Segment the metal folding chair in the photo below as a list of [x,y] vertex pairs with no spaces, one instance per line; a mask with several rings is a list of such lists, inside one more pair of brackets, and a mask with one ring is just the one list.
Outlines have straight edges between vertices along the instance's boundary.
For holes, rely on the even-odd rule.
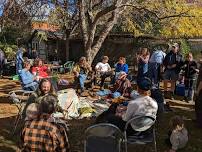
[[14,127],[12,131],[12,134],[14,134],[19,123],[20,119],[22,119],[22,113],[24,108],[22,100],[23,101],[27,100],[27,99],[30,95],[30,94],[34,92],[34,91],[17,90],[16,90],[14,91],[12,91],[8,93],[9,95],[9,97],[14,104],[18,109],[18,113],[16,118],[15,119],[14,123]]
[[126,148],[123,146],[125,146],[124,141],[124,137],[122,133],[119,128],[111,124],[107,123],[101,123],[92,126],[88,128],[87,129],[85,132],[84,151],[85,152],[124,152]]
[[[130,144],[139,144],[143,145],[154,142],[154,148],[155,152],[157,152],[156,140],[155,127],[156,116],[150,115],[144,115],[142,116],[137,116],[129,120],[126,124],[124,131],[125,142],[126,152],[127,152],[127,145]],[[127,135],[127,130],[129,125],[131,126],[134,131],[135,132],[131,135]]]

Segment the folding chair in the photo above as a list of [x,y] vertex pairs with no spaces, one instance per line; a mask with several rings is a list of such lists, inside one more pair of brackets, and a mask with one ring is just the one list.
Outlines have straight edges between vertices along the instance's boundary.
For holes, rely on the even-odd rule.
[[14,127],[12,131],[12,134],[14,134],[19,123],[20,119],[22,119],[22,113],[24,108],[22,100],[23,101],[27,100],[27,99],[30,95],[30,94],[34,92],[34,91],[17,90],[16,90],[14,91],[12,91],[8,93],[9,95],[9,97],[18,109],[18,113],[16,118],[14,122]]
[[[130,144],[139,144],[143,145],[154,142],[154,148],[155,152],[157,152],[156,140],[155,129],[155,125],[154,125],[156,120],[156,116],[150,115],[146,115],[142,116],[137,116],[129,120],[126,124],[124,131],[125,142],[126,152],[127,152],[127,145]],[[129,125],[131,126],[134,131],[135,132],[131,135],[127,135],[127,130]],[[150,131],[152,132],[149,132]]]
[[101,123],[92,126],[88,128],[87,129],[85,132],[84,151],[85,152],[124,152],[126,148],[123,146],[125,146],[124,141],[124,136],[118,127],[108,123]]

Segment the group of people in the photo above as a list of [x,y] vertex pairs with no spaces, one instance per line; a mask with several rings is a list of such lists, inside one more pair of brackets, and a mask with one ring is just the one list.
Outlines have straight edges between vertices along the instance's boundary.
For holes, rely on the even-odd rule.
[[[155,49],[151,55],[147,48],[142,48],[137,56],[137,62],[138,68],[137,72],[136,81],[138,81],[143,77],[148,77],[152,82],[152,87],[159,88],[161,79],[163,80],[164,92],[165,95],[171,93],[172,99],[176,88],[176,82],[178,81],[185,85],[185,100],[190,101],[188,100],[193,100],[195,83],[197,78],[197,74],[199,73],[197,62],[193,60],[193,55],[190,53],[186,54],[184,59],[180,52],[180,48],[179,44],[175,43],[171,46],[171,50],[166,55],[166,49]],[[89,73],[93,71],[95,74],[91,82],[98,82],[96,81],[100,76],[101,81],[99,85],[102,91],[104,88],[104,83],[106,78],[110,76],[112,84],[115,84],[116,82],[122,86],[125,84],[129,87],[128,79],[131,80],[128,72],[128,66],[124,57],[120,57],[118,61],[115,65],[115,70],[113,71],[108,62],[109,58],[107,56],[103,56],[100,62],[94,68],[90,67],[87,62],[85,57],[81,57],[79,61],[76,65],[73,70],[75,77],[78,83],[76,84],[80,84],[81,92],[85,91],[84,86],[85,81],[87,78]],[[121,91],[121,95],[123,95],[123,91]],[[170,82],[170,89],[168,86]],[[130,91],[126,93],[130,94]],[[131,90],[129,89],[123,89],[126,90]]]
[[[127,78],[128,72],[128,65],[126,64],[126,60],[124,57],[120,57],[118,61],[115,65],[115,70],[114,72],[108,62],[109,60],[108,56],[103,56],[100,63],[99,61],[93,70],[92,67],[90,67],[85,57],[81,57],[78,63],[76,63],[75,68],[74,66],[73,71],[77,84],[79,84],[82,93],[85,89],[84,85],[89,73],[91,73],[91,77],[90,79],[93,85],[99,85],[101,90],[104,90],[104,86],[105,80],[106,78],[110,77],[110,83],[114,84],[113,91],[115,93],[119,93],[120,95],[118,96],[130,96],[130,94],[132,90],[130,81]],[[100,79],[100,83],[99,81]]]
[[21,70],[18,70],[18,72],[20,79],[22,87],[25,90],[31,91],[35,91],[37,88],[40,81],[41,80],[45,78],[51,78],[50,72],[50,68],[49,67],[44,65],[43,62],[43,60],[38,58],[34,60],[34,64],[32,66],[29,60],[25,60],[23,63],[23,67],[25,67]]
[[61,119],[57,117],[54,117],[54,113],[57,112],[63,112],[58,104],[58,102],[57,95],[52,84],[50,80],[46,79],[42,79],[39,84],[39,86],[35,92],[29,97],[23,112],[24,126],[21,133],[22,141],[21,150],[24,152],[29,152],[31,151],[36,152],[40,151],[61,152],[68,152],[70,149],[68,139],[68,130],[69,130],[66,122]]
[[[202,83],[201,78],[202,69],[198,70],[198,67],[191,53],[187,53],[185,62],[179,51],[179,45],[174,43],[170,52],[166,55],[165,50],[156,49],[151,56],[147,48],[142,48],[140,53],[137,57],[138,69],[136,80],[137,84],[137,96],[131,98],[132,91],[131,80],[129,74],[129,70],[125,57],[120,57],[118,61],[114,66],[114,72],[108,62],[109,58],[107,56],[103,56],[100,63],[99,61],[94,68],[89,65],[85,57],[81,57],[79,61],[73,68],[73,72],[76,84],[81,88],[81,93],[85,91],[85,82],[90,73],[93,75],[91,81],[95,84],[99,82],[100,89],[104,91],[104,84],[107,77],[110,77],[113,85],[112,92],[113,97],[117,97],[122,96],[127,97],[130,101],[119,104],[116,103],[111,105],[108,110],[103,113],[96,119],[96,123],[105,122],[111,123],[117,126],[123,131],[127,122],[133,117],[141,115],[152,115],[155,119],[162,106],[161,104],[164,100],[162,95],[159,89],[162,69],[164,69],[163,79],[164,81],[164,92],[169,91],[174,93],[176,82],[179,78],[181,71],[184,71],[180,80],[185,84],[186,91],[185,97],[193,99],[193,88],[197,73],[199,73],[199,78],[197,84],[197,92],[199,96],[202,89]],[[20,77],[22,83],[23,89],[35,91],[29,98],[23,112],[25,122],[22,132],[22,147],[23,151],[70,151],[67,134],[68,128],[62,119],[54,117],[54,113],[62,110],[58,104],[57,94],[56,94],[54,85],[49,76],[50,69],[46,66],[43,65],[43,61],[37,57],[32,68],[29,60],[25,60],[19,56],[24,69],[17,65],[17,71]],[[171,132],[169,135],[170,152],[174,152],[179,149],[184,147],[188,140],[188,133],[181,117],[177,116],[171,119]],[[132,122],[127,131],[128,135],[133,134],[135,126]],[[168,90],[168,82],[171,82],[171,89]],[[145,135],[149,134],[145,131]]]
[[[30,96],[25,106],[23,114],[25,122],[23,127],[21,136],[22,138],[22,151],[69,151],[69,145],[67,133],[68,129],[65,122],[61,118],[54,117],[54,113],[59,111],[63,112],[58,104],[58,99],[50,80],[46,79],[42,79],[37,90]],[[133,100],[127,102],[127,104],[112,104],[109,109],[96,118],[96,123],[100,123],[105,122],[114,124],[118,127],[123,131],[125,127],[127,121],[134,117],[142,115],[152,115],[155,119],[157,114],[158,108],[158,103],[155,98],[151,96],[152,83],[149,78],[144,77],[139,80],[137,90],[139,95]],[[181,117],[177,116],[177,117],[172,118],[171,123],[172,129],[170,134],[170,138],[169,142],[172,146],[170,152],[174,152],[176,150],[185,146],[188,140],[188,133],[184,125],[183,121]],[[127,130],[128,135],[135,133],[132,123]],[[146,131],[141,135],[146,135],[151,132]]]
[[[199,73],[197,62],[193,60],[193,56],[192,53],[188,53],[185,55],[185,59],[183,59],[183,57],[181,53],[180,52],[180,48],[179,44],[175,43],[172,46],[172,47],[170,52],[166,54],[165,52],[166,48],[161,50],[157,49],[152,53],[151,58],[149,51],[145,48],[143,48],[139,56],[138,57],[138,69],[137,80],[143,76],[147,76],[148,77],[152,80],[153,86],[159,88],[160,82],[160,80],[163,80],[164,92],[164,94],[171,93],[173,99],[173,97],[176,86],[176,82],[179,81],[179,82],[184,84],[185,86],[185,94],[184,96],[187,101],[193,100],[195,83],[197,78],[197,74]],[[168,83],[171,83],[170,88],[168,87]],[[163,73],[162,75],[160,74]]]

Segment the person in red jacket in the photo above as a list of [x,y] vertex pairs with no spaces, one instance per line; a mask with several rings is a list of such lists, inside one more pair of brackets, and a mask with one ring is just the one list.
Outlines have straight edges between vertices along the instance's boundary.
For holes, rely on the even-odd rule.
[[43,65],[43,61],[41,59],[37,59],[36,62],[36,66],[33,66],[32,68],[32,72],[33,74],[38,76],[40,78],[38,79],[47,78],[49,76],[48,71],[49,73],[49,68],[47,66]]

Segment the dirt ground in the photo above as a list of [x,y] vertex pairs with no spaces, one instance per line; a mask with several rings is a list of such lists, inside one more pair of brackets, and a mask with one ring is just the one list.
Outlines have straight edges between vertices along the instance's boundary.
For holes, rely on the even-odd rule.
[[[18,111],[16,107],[11,102],[8,97],[8,92],[20,88],[20,85],[18,81],[9,80],[8,78],[3,78],[5,79],[0,79],[0,152],[12,152],[17,151],[20,141],[20,127],[14,135],[11,134],[13,127],[14,120]],[[173,111],[164,114],[157,123],[156,131],[157,133],[157,146],[159,152],[163,152],[168,149],[164,141],[167,137],[167,132],[169,131],[169,127],[168,123],[170,118],[175,115],[179,115],[183,116],[187,128],[189,132],[189,142],[185,149],[179,150],[182,152],[202,152],[202,129],[197,128],[193,120],[194,116],[193,105],[184,104],[179,101],[177,101],[171,104],[173,107]],[[83,119],[81,120],[71,120],[68,122],[70,125],[69,139],[71,147],[71,152],[83,152],[83,145],[84,133],[85,129],[94,123],[94,119]],[[129,147],[129,152],[139,151],[144,152],[148,152],[153,151],[151,145],[144,148],[141,146],[135,146]]]

